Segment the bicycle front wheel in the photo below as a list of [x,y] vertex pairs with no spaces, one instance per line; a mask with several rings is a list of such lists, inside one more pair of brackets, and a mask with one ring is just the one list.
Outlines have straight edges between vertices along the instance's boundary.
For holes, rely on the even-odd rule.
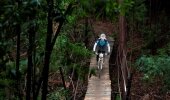
[[98,67],[99,79],[101,75],[102,65],[103,67],[102,63],[102,60],[99,60],[98,65],[99,69]]

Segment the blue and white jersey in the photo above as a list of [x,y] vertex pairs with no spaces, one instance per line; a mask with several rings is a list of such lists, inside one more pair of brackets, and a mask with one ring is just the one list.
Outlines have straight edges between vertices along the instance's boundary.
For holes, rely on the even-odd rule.
[[106,49],[110,54],[110,46],[109,42],[105,39],[103,39],[99,38],[95,43],[93,47],[93,51],[98,51],[96,50],[101,51],[105,51],[106,53]]

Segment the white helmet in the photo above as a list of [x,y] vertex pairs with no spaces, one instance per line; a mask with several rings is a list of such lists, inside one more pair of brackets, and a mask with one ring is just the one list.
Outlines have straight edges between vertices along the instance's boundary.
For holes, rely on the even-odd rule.
[[103,32],[100,36],[101,39],[106,39],[106,36]]

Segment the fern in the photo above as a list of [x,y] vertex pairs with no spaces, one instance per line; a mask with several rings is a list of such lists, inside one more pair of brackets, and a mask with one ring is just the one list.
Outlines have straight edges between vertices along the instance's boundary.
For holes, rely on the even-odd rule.
[[170,73],[170,62],[169,64],[170,60],[170,56],[166,55],[149,56],[148,56],[145,55],[141,57],[136,61],[136,65],[139,67],[137,67],[140,71],[144,73],[144,75],[143,79],[147,80],[151,80],[156,77],[162,77],[163,82],[164,80],[165,87],[169,87],[166,89],[170,89],[170,77],[169,79]]

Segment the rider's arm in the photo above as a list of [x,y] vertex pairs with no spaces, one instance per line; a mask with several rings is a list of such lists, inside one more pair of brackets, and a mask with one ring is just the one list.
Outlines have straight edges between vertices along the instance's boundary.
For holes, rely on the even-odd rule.
[[93,49],[94,53],[96,50],[97,45],[99,41],[100,40],[97,40],[94,44]]
[[96,51],[97,43],[99,41],[96,41],[93,47],[93,51],[95,52]]

